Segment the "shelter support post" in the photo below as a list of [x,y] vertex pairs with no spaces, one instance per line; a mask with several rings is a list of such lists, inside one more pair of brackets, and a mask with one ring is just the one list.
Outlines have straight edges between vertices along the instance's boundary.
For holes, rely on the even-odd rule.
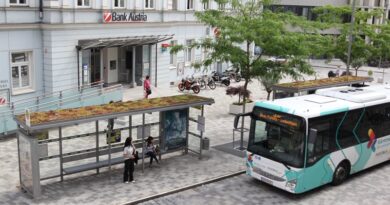
[[108,159],[109,171],[111,175],[111,135],[112,131],[111,128],[108,128],[107,132],[108,136],[107,141],[108,139]]
[[132,117],[130,114],[129,119],[129,136],[132,140]]
[[[100,162],[99,161],[99,121],[97,120],[95,125],[96,127],[96,163]],[[97,168],[96,171],[97,174],[99,174],[99,168]]]
[[145,153],[144,154],[145,141],[144,139],[145,135],[144,137],[145,131],[145,113],[143,113],[142,116],[142,173],[144,173],[144,159]]
[[187,116],[188,118],[186,122],[186,142],[185,151],[184,149],[185,154],[188,154],[189,146],[189,112],[190,108],[188,108],[187,111]]
[[59,127],[59,149],[60,165],[60,173],[61,183],[63,180],[63,157],[62,142],[62,127]]
[[[203,131],[200,131],[200,144],[199,155],[199,159],[202,159],[202,155],[203,141]],[[204,107],[202,104],[201,109],[201,117],[205,116],[204,115]]]

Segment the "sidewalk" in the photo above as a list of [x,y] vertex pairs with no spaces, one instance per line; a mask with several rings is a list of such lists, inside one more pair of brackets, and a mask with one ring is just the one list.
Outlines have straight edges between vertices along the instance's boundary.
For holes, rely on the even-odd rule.
[[[314,67],[324,68],[346,70],[346,66],[341,60],[335,59],[330,62],[326,63],[325,60],[310,60],[310,64]],[[370,70],[374,72],[375,73],[383,73],[384,70],[385,74],[387,73],[387,68],[383,69],[383,68],[374,67],[366,66],[362,66],[362,67],[358,69],[358,71],[363,72],[367,72]],[[353,74],[355,73],[355,69],[351,68],[350,69]]]
[[[17,144],[16,139],[0,142],[0,165],[1,169],[0,176],[0,202],[6,204],[102,204],[106,205],[113,204],[121,204],[141,199],[145,197],[168,192],[177,189],[205,182],[212,179],[245,170],[245,162],[243,158],[212,148],[204,153],[204,158],[200,161],[197,156],[191,154],[183,155],[179,152],[163,156],[162,162],[159,167],[148,168],[146,160],[146,168],[143,174],[140,167],[136,167],[135,176],[136,182],[128,184],[122,182],[123,164],[115,165],[110,173],[105,167],[98,176],[92,171],[66,176],[63,183],[56,179],[42,182],[42,198],[38,200],[33,200],[19,190],[19,182]],[[237,96],[230,97],[225,94],[226,86],[217,86],[216,90],[201,90],[199,95],[215,98],[215,104],[205,107],[206,127],[204,136],[209,138],[212,147],[232,142],[233,116],[228,114],[228,108],[231,103],[238,100]],[[255,80],[247,87],[252,91],[252,100],[265,100],[266,93],[259,83]],[[95,129],[88,124],[84,124],[75,127],[63,128],[64,136],[74,135],[83,132],[89,132]],[[69,148],[83,149],[90,144],[95,142],[93,137],[86,137],[65,145],[64,152]],[[136,88],[124,90],[124,100],[134,100],[143,98],[143,91],[141,86]],[[176,86],[169,88],[152,88],[152,97],[180,94]],[[58,167],[57,160],[49,163],[42,169],[41,174],[43,176],[52,170],[52,167]],[[195,138],[190,138],[190,146],[196,150],[199,145],[199,140]],[[158,115],[153,113],[147,116],[146,122],[152,122],[158,120]],[[140,124],[142,116],[134,116],[133,125]],[[119,119],[119,126],[126,126],[127,118]],[[48,149],[50,153],[58,153],[58,145]],[[195,110],[190,113],[192,117],[196,117],[199,113]],[[321,70],[320,77],[325,77],[327,70]],[[100,127],[104,127],[108,122],[101,121]],[[247,117],[245,127],[249,127],[249,121]],[[189,129],[196,129],[194,123]],[[231,84],[235,86],[244,82]],[[49,134],[55,136],[55,131]],[[104,143],[104,137],[101,137],[102,143]]]
[[[59,182],[59,178],[42,182],[42,198],[38,200],[33,200],[19,189],[17,139],[10,139],[0,143],[0,165],[2,169],[0,173],[0,201],[5,204],[102,204],[106,205],[113,204],[121,204],[144,198],[145,197],[163,193],[201,183],[223,176],[245,170],[245,163],[242,158],[211,148],[203,153],[204,157],[201,161],[193,154],[182,155],[182,153],[163,155],[162,164],[158,167],[148,168],[147,159],[145,162],[146,168],[143,174],[139,165],[136,169],[135,174],[136,183],[126,184],[122,182],[123,164],[114,166],[112,171],[108,173],[107,168],[101,169],[99,176],[92,171],[66,176],[64,182]],[[228,106],[231,102],[236,101],[238,97],[230,97],[225,94],[226,87],[218,87],[214,90],[202,90],[200,95],[214,98],[216,103],[210,106],[205,106],[206,126],[206,131],[204,136],[210,139],[211,146],[214,146],[231,142],[232,136],[233,116],[228,114]],[[80,150],[95,142],[93,138],[85,137],[72,142],[73,144],[64,145],[64,152],[74,149]],[[88,132],[95,129],[88,124],[63,129],[64,137],[82,132]],[[133,100],[142,98],[142,87],[124,90],[124,100]],[[175,86],[171,88],[161,88],[153,89],[152,97],[180,94]],[[41,176],[55,174],[53,171],[57,171],[58,159],[42,165]],[[251,83],[250,87],[254,100],[266,95],[258,83]],[[199,139],[190,138],[190,146],[195,150],[199,148]],[[147,122],[158,120],[158,114],[147,115]],[[139,124],[142,120],[140,116],[134,116],[133,121],[134,125]],[[58,153],[58,145],[48,149],[50,153]],[[198,115],[197,110],[190,113],[194,118]],[[120,123],[126,123],[127,118],[123,118]],[[58,132],[54,131],[49,134],[55,136]],[[101,121],[102,128],[107,122]],[[101,137],[102,143],[104,143],[104,137]],[[189,129],[195,130],[194,125]],[[246,120],[247,127],[250,120]]]

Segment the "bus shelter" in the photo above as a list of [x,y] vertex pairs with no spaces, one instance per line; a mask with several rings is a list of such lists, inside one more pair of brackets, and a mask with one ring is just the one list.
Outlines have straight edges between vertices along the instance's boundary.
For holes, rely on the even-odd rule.
[[364,83],[373,81],[373,78],[369,77],[353,76],[342,76],[338,77],[335,77],[319,79],[304,81],[300,81],[287,83],[277,84],[272,86],[273,95],[273,99],[278,99],[288,97],[298,96],[306,94],[310,94],[314,93],[318,89],[328,88],[332,87],[341,86],[355,85],[360,86],[364,86]]
[[[146,138],[151,135],[151,128],[156,126],[157,134],[155,144],[159,145],[160,150],[159,156],[161,160],[161,154],[179,151],[196,153],[201,160],[202,154],[202,149],[208,149],[209,139],[203,137],[205,123],[204,112],[204,106],[214,104],[214,99],[190,95],[173,96],[124,102],[116,102],[108,104],[69,109],[30,113],[27,109],[24,114],[15,117],[18,127],[18,149],[20,182],[21,188],[35,198],[39,198],[41,194],[41,181],[51,179],[64,180],[64,176],[81,172],[95,170],[97,174],[104,167],[110,171],[112,166],[123,162],[122,152],[125,138],[132,137],[134,146],[139,150],[142,163],[142,171],[144,171],[144,166]],[[128,118],[128,125],[118,128],[103,130],[99,125],[101,121],[108,122],[119,118]],[[90,128],[94,126],[93,132],[64,136],[64,128],[68,129],[83,124],[87,123]],[[58,162],[50,164],[51,169],[57,170],[56,174],[42,176],[41,166],[45,160],[54,160]],[[87,138],[87,143],[94,146],[87,149],[72,149],[78,143],[80,138]],[[199,139],[199,149],[191,149],[189,142],[189,136]],[[158,113],[159,121],[146,122],[146,114]],[[141,122],[137,125],[133,124],[133,116],[139,116]],[[65,150],[63,145],[66,141],[72,145]],[[197,117],[191,117],[190,109],[197,113]],[[47,150],[52,150],[53,146],[59,151],[54,153]],[[189,127],[197,127],[197,131],[192,131]],[[123,135],[121,131],[128,131],[128,135]],[[133,136],[133,131],[137,132],[137,137]],[[190,126],[191,121],[196,126]],[[51,136],[54,131],[55,137]],[[107,143],[102,144],[102,140]]]

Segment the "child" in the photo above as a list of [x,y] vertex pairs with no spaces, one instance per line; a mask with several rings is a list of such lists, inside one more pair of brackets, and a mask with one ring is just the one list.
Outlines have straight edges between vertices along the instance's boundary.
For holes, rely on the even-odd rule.
[[153,137],[149,136],[146,141],[147,141],[146,150],[146,155],[150,157],[150,162],[149,167],[153,166],[152,165],[153,159],[155,159],[155,160],[159,165],[159,162],[156,156],[157,155],[155,145],[154,147],[153,141]]

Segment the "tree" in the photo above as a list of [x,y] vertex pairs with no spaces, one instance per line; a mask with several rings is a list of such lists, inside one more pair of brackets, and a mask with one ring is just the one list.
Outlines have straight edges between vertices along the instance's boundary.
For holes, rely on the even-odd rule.
[[[216,34],[216,38],[205,38],[193,43],[190,47],[202,48],[207,50],[208,54],[205,59],[194,64],[195,68],[206,67],[215,62],[229,62],[239,69],[244,80],[244,89],[246,90],[250,79],[254,77],[268,77],[270,73],[280,73],[280,76],[287,75],[297,79],[303,74],[314,74],[313,70],[307,64],[305,60],[310,54],[322,52],[328,43],[329,45],[329,38],[321,35],[317,32],[319,28],[325,28],[322,23],[309,21],[303,18],[290,13],[271,9],[272,0],[214,0],[220,5],[228,4],[231,5],[231,9],[215,10],[209,10],[202,12],[196,12],[196,16],[199,21],[217,30]],[[268,66],[270,63],[263,58],[264,55],[271,56],[281,56],[286,59],[287,65],[281,65],[277,62],[273,62],[272,70]],[[260,47],[262,52],[258,56],[253,56],[252,50],[255,45]],[[182,44],[171,48],[171,53],[174,53],[185,48]],[[244,119],[242,119],[242,128],[244,125]],[[243,106],[243,112],[245,112],[245,106]]]
[[[378,59],[379,59],[378,66],[378,68],[384,67],[388,66],[388,62],[390,61],[390,43],[389,45],[390,39],[390,25],[387,21],[385,23],[379,26],[378,25],[377,31],[375,34],[372,39],[373,45],[374,48],[372,57]],[[387,65],[381,65],[383,61],[387,61]],[[384,69],[383,72],[382,80],[384,80]]]
[[378,18],[383,15],[383,11],[379,9],[374,9],[369,11],[363,10],[359,10],[355,12],[355,20],[352,31],[352,39],[350,59],[350,65],[348,65],[348,54],[349,38],[351,22],[347,21],[352,13],[352,9],[349,7],[343,7],[325,6],[314,9],[314,12],[318,15],[317,20],[322,22],[326,22],[332,24],[332,27],[338,31],[339,35],[334,39],[333,48],[329,51],[329,56],[339,58],[347,67],[351,66],[355,71],[356,76],[359,68],[368,62],[375,54],[375,47],[372,41],[375,37],[377,32],[377,25],[371,24],[373,18]]

